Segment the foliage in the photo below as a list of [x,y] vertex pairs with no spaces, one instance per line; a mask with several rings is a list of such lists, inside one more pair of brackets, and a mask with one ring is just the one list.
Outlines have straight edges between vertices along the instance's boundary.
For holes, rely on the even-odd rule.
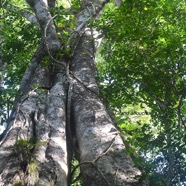
[[17,180],[13,185],[14,186],[23,186],[23,182],[21,180]]
[[[10,110],[11,110],[14,98],[17,93],[18,87],[24,72],[32,55],[35,50],[33,46],[37,46],[39,39],[39,34],[36,28],[28,21],[22,16],[21,11],[15,11],[14,7],[19,9],[19,7],[12,5],[12,9],[8,9],[0,8],[0,28],[1,26],[0,33],[0,41],[1,45],[0,58],[2,61],[2,68],[0,74],[1,81],[0,96],[0,106],[1,114],[7,112],[6,116],[1,116],[1,124],[8,121]],[[23,5],[21,1],[16,5]],[[6,1],[4,5],[6,7]]]
[[74,158],[72,162],[72,166],[71,169],[72,167],[71,178],[72,176],[71,185],[74,186],[81,186],[82,184],[82,179],[81,175],[80,168],[78,160],[77,160]]
[[[21,159],[21,161],[30,163],[30,161],[34,159],[33,154],[32,156],[32,152],[36,147],[41,146],[42,146],[46,143],[44,142],[36,142],[36,139],[33,137],[28,140],[26,139],[18,139],[16,143],[15,150],[18,155]],[[31,168],[33,169],[33,165]]]
[[[153,1],[140,0],[136,1],[125,1],[120,8],[113,8],[111,4],[107,6],[101,19],[93,25],[98,27],[105,37],[101,52],[105,60],[98,61],[99,78],[102,82],[102,95],[114,110],[118,120],[118,124],[130,143],[144,158],[145,164],[141,162],[141,165],[145,168],[150,180],[150,185],[164,185],[165,183],[176,184],[183,182],[186,178],[185,162],[185,158],[184,154],[186,150],[185,145],[185,95],[186,97],[185,86],[186,81],[185,72],[186,64],[185,47],[186,25],[184,20],[186,5],[185,1],[176,0],[172,1],[165,0]],[[123,112],[130,112],[131,104],[136,112],[139,112],[135,105],[141,105],[141,113],[145,109],[149,109],[150,119],[144,122],[132,120],[132,116],[123,116]]]
[[[184,184],[186,180],[186,155],[186,147],[185,143],[186,139],[185,129],[186,107],[186,77],[185,73],[186,65],[186,25],[185,20],[186,4],[184,0],[125,0],[120,7],[115,7],[112,2],[106,6],[100,18],[94,21],[93,26],[104,35],[103,43],[98,51],[97,58],[98,79],[100,83],[101,93],[107,103],[113,110],[116,117],[117,124],[120,128],[127,148],[127,152],[131,155],[137,165],[146,172],[146,176],[149,180],[151,186],[156,185],[160,186],[170,182],[170,185]],[[39,41],[39,35],[38,28],[28,22],[19,10],[31,11],[23,1],[13,0],[9,2],[13,5],[8,11],[0,5],[0,41],[1,45],[0,58],[1,62],[0,67],[0,116],[1,124],[7,121],[12,107],[14,98],[17,92],[20,81],[31,57],[34,52]],[[54,22],[57,30],[57,35],[60,41],[64,46],[64,51],[63,55],[69,55],[70,51],[68,43],[68,38],[74,31],[76,23],[75,18],[76,14],[81,8],[81,0],[73,0],[71,1],[58,1],[58,6],[52,10],[52,15],[55,16]],[[42,144],[33,142],[29,140],[19,139],[16,146],[18,154],[32,160],[31,152],[34,148]],[[37,171],[38,167],[35,163],[31,161],[28,167],[30,172]],[[47,56],[42,65],[47,67],[48,61]],[[79,169],[74,174],[74,180],[79,176]],[[72,169],[79,163],[74,159]],[[75,185],[81,185],[81,180],[72,184]],[[4,1],[4,7],[8,1]],[[22,184],[18,182],[17,185]]]
[[[45,145],[45,142],[39,141],[41,142],[36,142],[36,138],[33,137],[28,140],[29,139],[23,139],[21,138],[17,140],[14,149],[17,156],[20,160],[20,165],[23,170],[25,175],[29,176],[29,182],[33,184],[34,185],[36,180],[38,179],[39,171],[39,165],[37,161],[35,156],[34,156],[32,152],[37,148],[37,147]],[[24,180],[19,180],[13,185],[17,185],[22,184],[23,181],[24,183]]]

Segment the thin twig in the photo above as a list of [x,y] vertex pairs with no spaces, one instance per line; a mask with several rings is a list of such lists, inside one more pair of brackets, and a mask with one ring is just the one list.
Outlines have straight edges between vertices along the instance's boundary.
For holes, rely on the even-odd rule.
[[119,132],[112,140],[108,147],[98,156],[93,160],[91,161],[86,161],[82,162],[75,166],[71,173],[71,179],[74,173],[77,169],[79,167],[85,164],[92,164],[96,169],[102,176],[109,186],[110,184],[106,178],[105,177],[102,171],[99,170],[95,162],[103,156],[107,154],[111,149],[112,145],[113,145],[116,138],[119,134]]
[[96,161],[103,156],[107,154],[110,150],[115,141],[115,138],[120,134],[118,133],[112,140],[108,147],[102,152],[103,153],[99,155],[94,161],[95,162]]
[[49,55],[52,59],[54,61],[58,64],[63,66],[66,67],[66,64],[64,62],[60,61],[59,61],[53,57],[49,49],[48,43],[47,42],[47,38],[46,40],[47,36],[47,30],[49,25],[51,21],[57,17],[57,15],[55,15],[49,19],[45,27],[44,32],[44,38],[46,43],[47,51]]

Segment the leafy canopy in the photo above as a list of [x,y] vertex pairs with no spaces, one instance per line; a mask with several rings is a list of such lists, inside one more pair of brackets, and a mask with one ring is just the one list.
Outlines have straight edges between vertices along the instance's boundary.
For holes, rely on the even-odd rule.
[[[116,116],[116,123],[121,129],[121,134],[126,137],[124,141],[127,147],[127,152],[133,157],[136,164],[146,171],[146,176],[150,181],[150,185],[156,185],[161,186],[168,182],[172,185],[184,184],[186,180],[185,176],[186,174],[186,147],[185,143],[186,139],[185,129],[186,105],[186,77],[185,73],[186,65],[186,24],[185,20],[186,8],[186,0],[125,0],[120,7],[114,6],[113,2],[107,4],[100,18],[95,20],[91,25],[101,32],[104,37],[103,42],[97,54],[97,59],[98,79],[100,83],[102,97],[106,100],[107,104],[113,109]],[[10,0],[0,4],[0,41],[1,45],[0,56],[0,116],[1,124],[7,120],[20,82],[24,72],[39,41],[39,30],[26,19],[20,10],[32,12],[32,11],[23,0]],[[75,19],[75,15],[80,9],[81,0],[73,0],[71,1],[58,1],[57,7],[52,11],[53,15],[57,15],[55,22],[59,39],[62,43],[66,42],[76,23]],[[8,3],[12,5],[7,9],[5,8]],[[64,51],[68,54],[68,48]]]
[[[143,164],[139,158],[135,159],[145,168],[151,183],[150,185],[163,185],[170,181],[171,185],[186,181],[185,157],[185,141],[186,137],[185,132],[185,119],[186,93],[185,88],[186,78],[185,74],[186,64],[186,51],[185,47],[186,41],[186,24],[185,20],[186,4],[185,0],[175,0],[171,1],[165,0],[132,0],[134,1],[125,0],[120,8],[114,7],[111,3],[106,7],[101,19],[95,22],[95,26],[99,28],[100,32],[105,36],[101,50],[102,58],[98,58],[99,79],[101,83],[103,97],[106,98],[107,102],[115,111],[117,121],[125,136],[128,136],[126,143],[130,142],[133,146],[128,149],[131,153],[137,150],[144,158],[145,164]],[[143,112],[146,116],[146,120],[141,116],[138,114]]]

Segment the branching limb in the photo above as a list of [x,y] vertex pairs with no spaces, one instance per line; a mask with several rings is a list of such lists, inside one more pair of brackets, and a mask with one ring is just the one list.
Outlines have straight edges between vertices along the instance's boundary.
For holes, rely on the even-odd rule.
[[0,3],[0,8],[3,8],[7,10],[7,11],[20,12],[21,12],[21,13],[30,23],[36,25],[39,29],[39,24],[37,20],[35,15],[29,11],[25,10],[26,9],[22,9],[19,7],[10,3],[7,3],[7,1],[4,1],[4,3]]
[[24,92],[26,91],[29,86],[34,74],[36,69],[37,69],[40,62],[42,61],[46,54],[46,49],[43,42],[41,42],[37,50],[33,56],[33,58],[32,58],[30,63],[29,66],[25,72],[25,73],[21,82],[19,89],[19,91],[23,93]]
[[45,33],[45,28],[46,30],[46,37],[44,37],[45,39],[46,44],[47,44],[50,51],[53,52],[57,51],[60,47],[60,43],[58,39],[56,34],[56,30],[53,22],[51,14],[49,10],[48,3],[46,0],[27,0],[27,2],[30,6],[34,10],[38,21],[40,25],[41,29],[43,32],[44,35]]
[[[59,61],[53,57],[50,49],[49,43],[46,42],[46,44],[47,51],[52,60],[56,63],[65,67],[66,67],[66,64],[64,62],[60,61]],[[44,29],[44,35],[45,41],[47,41],[47,30],[49,25],[51,21],[57,17],[57,15],[56,15],[52,17],[48,20],[48,21]]]

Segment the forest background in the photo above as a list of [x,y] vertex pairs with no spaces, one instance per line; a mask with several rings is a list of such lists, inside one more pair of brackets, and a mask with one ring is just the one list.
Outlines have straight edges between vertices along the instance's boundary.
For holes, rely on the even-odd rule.
[[[177,185],[186,185],[186,179],[186,109],[186,4],[185,0],[126,0],[117,6],[116,5],[118,1],[107,3],[99,16],[91,20],[87,23],[91,28],[97,30],[97,37],[101,43],[96,53],[96,77],[99,84],[101,98],[104,102],[115,124],[120,130],[120,134],[123,138],[126,148],[126,153],[130,155],[135,164],[143,173],[143,177],[148,181],[150,186]],[[1,125],[4,127],[9,120],[15,97],[18,93],[19,86],[24,73],[31,58],[40,40],[40,31],[37,25],[27,19],[27,13],[31,14],[32,11],[26,2],[19,0],[1,0],[0,5],[0,103],[0,113]],[[57,5],[52,11],[53,16],[57,15],[54,19],[54,23],[56,27],[58,39],[65,43],[68,39],[70,34],[75,27],[76,23],[74,14],[81,8],[81,0],[58,1]],[[48,57],[44,58],[43,66],[48,66]],[[71,185],[81,185],[81,179],[76,182]],[[72,167],[78,163],[75,159]],[[63,36],[59,33],[63,29]],[[74,11],[68,11],[69,8]]]

